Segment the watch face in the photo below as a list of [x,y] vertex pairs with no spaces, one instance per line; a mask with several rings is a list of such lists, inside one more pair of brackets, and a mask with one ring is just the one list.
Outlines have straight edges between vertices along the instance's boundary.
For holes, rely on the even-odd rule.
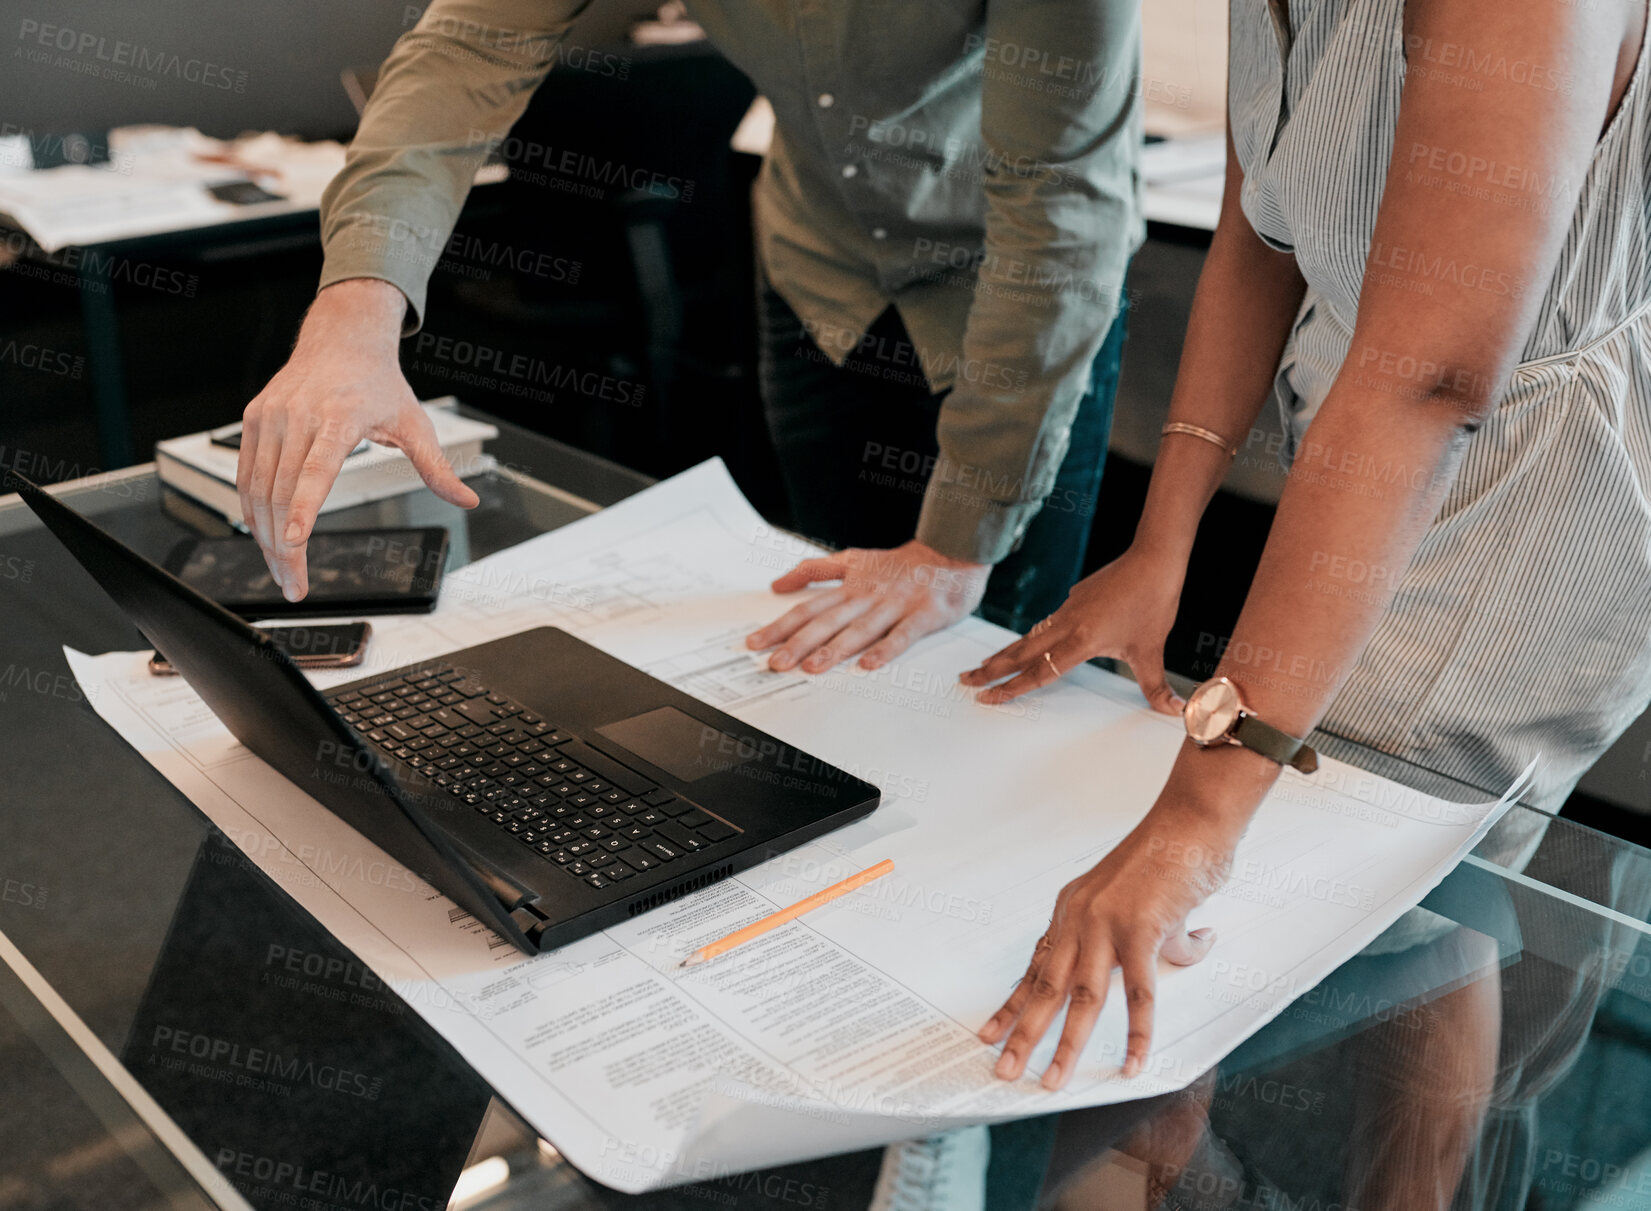
[[1236,687],[1223,677],[1205,683],[1190,695],[1184,709],[1184,717],[1188,734],[1197,744],[1208,745],[1220,742],[1235,724],[1242,707]]

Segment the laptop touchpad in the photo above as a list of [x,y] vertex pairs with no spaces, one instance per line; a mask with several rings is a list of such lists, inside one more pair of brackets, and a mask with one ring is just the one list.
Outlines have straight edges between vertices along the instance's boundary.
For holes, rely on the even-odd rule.
[[709,775],[725,771],[755,759],[760,755],[755,738],[738,738],[672,707],[665,706],[598,728],[597,733],[683,781],[692,782]]

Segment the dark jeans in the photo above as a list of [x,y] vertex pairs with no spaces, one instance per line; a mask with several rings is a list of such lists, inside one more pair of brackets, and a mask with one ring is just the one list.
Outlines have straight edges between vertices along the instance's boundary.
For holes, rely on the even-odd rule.
[[[887,308],[843,366],[835,365],[810,337],[798,315],[765,283],[759,289],[759,357],[762,392],[797,531],[833,547],[892,548],[913,538],[928,477],[938,455],[936,424],[945,393],[931,392],[898,312]],[[1092,365],[1089,385],[1080,402],[1053,491],[1026,530],[1021,545],[994,568],[979,613],[1020,634],[1058,608],[1081,573],[1106,454],[1126,323],[1123,301]]]

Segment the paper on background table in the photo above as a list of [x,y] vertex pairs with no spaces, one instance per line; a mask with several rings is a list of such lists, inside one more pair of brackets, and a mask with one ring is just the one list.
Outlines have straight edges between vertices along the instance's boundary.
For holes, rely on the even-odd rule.
[[[226,140],[212,139],[193,128],[140,125],[116,128],[109,133],[108,163],[97,165],[70,164],[46,169],[17,171],[19,164],[33,159],[26,146],[0,145],[0,211],[50,255],[73,245],[91,245],[317,209],[329,180],[344,166],[345,148],[334,140],[309,142],[268,132]],[[239,205],[218,200],[208,192],[208,186],[246,180],[261,180],[278,198]],[[509,175],[505,164],[487,164],[476,170],[476,184],[496,183]],[[64,264],[72,270],[84,261]]]
[[[251,857],[435,1027],[518,1112],[588,1175],[629,1193],[931,1133],[936,1129],[1133,1099],[1184,1087],[1418,902],[1481,837],[1518,789],[1496,804],[1451,805],[1329,760],[1311,780],[1287,771],[1242,843],[1232,880],[1190,922],[1220,930],[1216,951],[1198,967],[1161,971],[1154,1055],[1143,1077],[1118,1080],[1125,1026],[1121,996],[1110,997],[1091,1045],[1066,1092],[1047,1095],[1034,1082],[1054,1047],[1052,1034],[1017,1085],[991,1078],[995,1054],[972,1034],[1014,987],[1061,886],[1093,865],[1149,808],[1182,741],[1179,722],[1147,711],[1133,683],[1086,665],[1043,694],[995,709],[977,705],[955,677],[1007,641],[1007,632],[972,618],[873,674],[847,668],[818,678],[768,672],[740,641],[780,608],[766,583],[813,549],[767,526],[741,497],[720,462],[710,462],[584,520],[463,568],[448,578],[436,613],[378,618],[368,668],[314,674],[323,688],[529,627],[553,623],[884,789],[883,805],[871,817],[744,874],[550,954],[528,959],[496,937],[237,744],[181,679],[150,677],[146,653],[66,654],[96,710]],[[698,969],[676,967],[690,951],[887,856],[896,873]]]
[[[0,178],[0,207],[48,254],[68,248],[315,208],[329,179],[344,165],[344,147],[335,141],[307,143],[270,134],[225,141],[207,137],[194,129],[151,126],[118,127],[109,133],[108,162],[97,166],[72,164]],[[219,201],[206,192],[209,185],[246,180],[261,173],[280,199],[245,206]],[[209,156],[231,157],[233,164],[204,159]]]

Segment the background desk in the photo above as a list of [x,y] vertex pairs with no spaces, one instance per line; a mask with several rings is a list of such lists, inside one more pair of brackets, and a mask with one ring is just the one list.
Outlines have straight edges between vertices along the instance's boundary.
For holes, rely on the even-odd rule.
[[[633,1200],[587,1183],[500,1104],[447,1046],[368,976],[93,713],[66,672],[61,644],[92,652],[144,646],[139,636],[12,496],[0,501],[0,615],[6,622],[0,677],[0,930],[255,1207],[279,1207],[293,1188],[255,1177],[279,1164],[408,1192],[420,1207],[445,1207],[462,1167],[461,1207],[516,1208],[787,1206],[757,1185],[729,1181]],[[1494,941],[1508,1002],[1501,1043],[1510,1076],[1492,1123],[1500,1151],[1482,1153],[1498,1175],[1523,1183],[1508,1136],[1526,1140],[1539,1199],[1508,1207],[1577,1208],[1601,1177],[1651,1162],[1651,945],[1646,944],[1651,853],[1558,820],[1524,874],[1465,864],[1428,903]],[[1358,1080],[1336,1060],[1348,1040],[1392,1017],[1396,1003],[1426,1002],[1461,977],[1437,957],[1352,962],[1240,1050],[1214,1077],[1213,1127],[1292,1197],[1335,1185],[1352,1129],[1344,1124]],[[162,1144],[137,1120],[112,1131],[17,1020],[0,1022],[0,1208],[178,1206],[142,1183],[121,1180],[135,1154]],[[483,504],[467,515],[421,492],[326,517],[323,525],[447,524],[457,562],[472,560],[573,520],[646,486],[644,477],[505,424],[491,449],[506,470],[471,480]],[[1160,1105],[1141,1103],[1051,1125],[1036,1119],[1000,1132],[993,1209],[1012,1207],[1011,1187],[1029,1192],[1047,1160],[1068,1185],[1067,1207],[1110,1207],[1132,1174],[1106,1150]],[[379,1098],[315,1087],[274,1095],[193,1077],[161,1062],[181,1034],[323,1060],[382,1085]],[[212,527],[162,494],[148,467],[68,486],[69,501],[136,547],[158,557],[185,534]],[[821,1207],[862,1207],[877,1155],[859,1154],[793,1170],[826,1191]],[[1418,788],[1470,798],[1478,793],[1323,736],[1323,747]],[[1651,1207],[1651,1197],[1615,1189],[1615,1207]],[[321,1206],[365,1206],[335,1195]],[[1278,1089],[1307,1091],[1286,1103]]]
[[[106,468],[126,467],[137,459],[118,311],[116,304],[117,279],[127,278],[137,267],[158,291],[194,297],[198,276],[169,265],[218,265],[292,253],[311,253],[319,248],[319,210],[321,181],[310,180],[276,200],[237,207],[223,202],[217,214],[181,216],[158,214],[136,223],[119,236],[44,251],[20,230],[7,230],[8,218],[0,213],[0,231],[9,249],[17,249],[24,276],[73,279],[78,295],[97,432],[99,461]],[[503,165],[488,165],[476,173],[476,188],[463,209],[467,220],[485,216],[496,202],[483,187],[500,183],[509,175]],[[235,171],[225,169],[224,179],[234,179]]]

